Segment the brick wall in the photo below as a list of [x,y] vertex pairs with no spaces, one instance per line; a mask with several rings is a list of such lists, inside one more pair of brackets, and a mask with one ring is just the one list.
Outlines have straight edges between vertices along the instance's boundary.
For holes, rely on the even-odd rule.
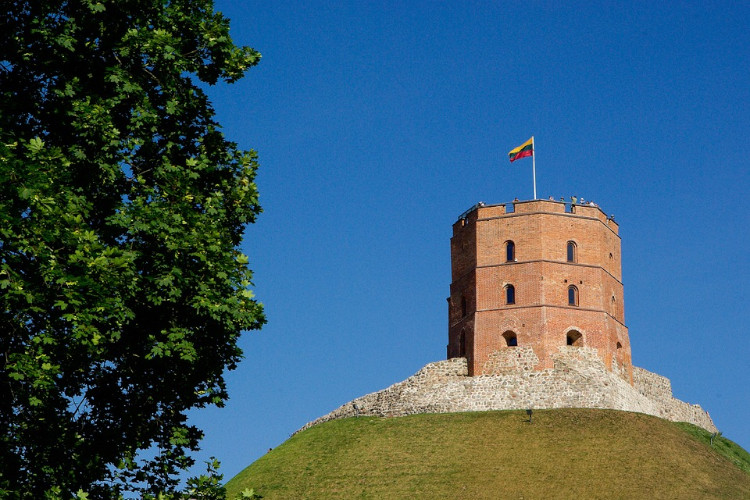
[[[632,367],[629,337],[624,322],[623,287],[621,280],[621,255],[617,224],[597,207],[577,206],[574,213],[566,212],[566,205],[560,202],[537,200],[513,203],[509,210],[506,205],[476,206],[454,223],[451,243],[452,281],[450,289],[448,358],[466,356],[470,375],[481,375],[491,354],[508,345],[502,335],[512,330],[518,341],[518,345],[532,347],[538,359],[534,371],[552,367],[550,355],[566,344],[567,333],[573,330],[580,333],[582,345],[596,348],[607,369],[617,364],[619,375],[632,384]],[[578,305],[570,306],[568,300],[568,289],[571,285],[578,289]],[[576,251],[575,262],[567,262],[567,244],[574,241]],[[508,240],[515,244],[515,259],[508,262],[506,248]],[[511,284],[515,291],[515,303],[507,304],[507,288]],[[460,349],[463,331],[465,353]]]

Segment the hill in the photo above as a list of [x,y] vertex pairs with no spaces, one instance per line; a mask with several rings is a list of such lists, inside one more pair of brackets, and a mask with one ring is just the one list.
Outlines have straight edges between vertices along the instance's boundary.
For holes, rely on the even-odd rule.
[[690,424],[677,424],[648,415],[610,410],[559,409],[534,411],[531,424],[525,411],[502,411],[448,414],[425,414],[394,418],[361,417],[329,421],[300,432],[250,465],[227,484],[229,498],[246,488],[254,488],[264,499],[441,498],[750,498],[750,454],[731,441],[719,436],[710,447],[710,433]]

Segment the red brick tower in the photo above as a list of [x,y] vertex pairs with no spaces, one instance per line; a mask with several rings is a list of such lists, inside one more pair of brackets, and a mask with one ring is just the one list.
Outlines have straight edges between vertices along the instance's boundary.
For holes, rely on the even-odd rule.
[[571,206],[561,202],[535,200],[490,206],[479,204],[461,216],[453,226],[451,243],[452,281],[450,288],[448,358],[467,357],[470,376],[493,373],[489,361],[493,354],[507,355],[529,350],[502,351],[508,349],[531,347],[536,358],[533,369],[539,370],[553,367],[552,355],[562,349],[595,348],[607,367],[632,383],[632,365],[628,331],[624,323],[623,288],[621,270],[621,246],[617,224],[596,206]]

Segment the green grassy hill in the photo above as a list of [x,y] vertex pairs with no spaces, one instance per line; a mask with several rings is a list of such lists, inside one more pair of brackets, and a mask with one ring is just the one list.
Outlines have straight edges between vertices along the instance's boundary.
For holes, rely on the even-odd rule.
[[327,422],[299,433],[249,466],[227,484],[229,498],[246,488],[254,488],[264,499],[445,498],[449,499],[522,498],[631,498],[638,499],[667,498],[682,499],[713,498],[750,499],[750,454],[731,441],[718,437],[710,447],[710,433],[689,424],[677,424],[647,415],[607,410],[562,409],[534,411],[532,424],[524,411],[508,411],[418,415],[396,418],[352,418]]

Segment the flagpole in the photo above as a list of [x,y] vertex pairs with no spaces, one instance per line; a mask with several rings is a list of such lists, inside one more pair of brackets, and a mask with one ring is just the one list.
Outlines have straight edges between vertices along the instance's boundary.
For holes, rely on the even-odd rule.
[[536,152],[536,147],[534,141],[534,136],[532,136],[532,149],[533,153],[532,154],[533,176],[533,182],[534,200],[538,199],[537,198],[536,185],[535,164]]

